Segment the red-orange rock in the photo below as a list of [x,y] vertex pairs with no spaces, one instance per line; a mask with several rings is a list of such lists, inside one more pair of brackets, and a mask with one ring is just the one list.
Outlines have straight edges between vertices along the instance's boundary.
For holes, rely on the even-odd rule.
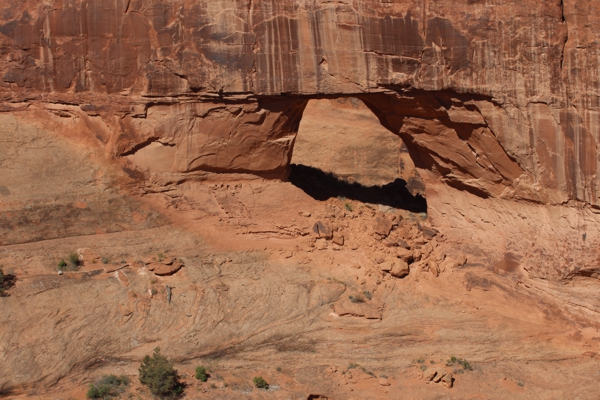
[[55,0],[41,7],[38,3],[0,1],[6,11],[0,19],[4,57],[0,62],[2,107],[9,112],[19,102],[34,103],[48,115],[81,119],[108,148],[107,153],[118,155],[130,171],[158,174],[152,183],[160,186],[178,176],[209,172],[249,172],[266,176],[284,177],[307,96],[353,94],[365,102],[386,128],[402,137],[416,165],[447,184],[486,197],[499,197],[559,205],[571,199],[599,205],[596,118],[600,110],[598,80],[595,44],[600,33],[600,5],[584,0],[561,2],[506,1],[496,5],[493,12],[480,5],[446,1],[424,2],[409,0],[391,3],[362,0],[356,4],[317,2],[246,0],[232,7],[224,0],[174,0],[168,4],[146,0],[106,4],[100,0],[64,2]]
[[165,275],[169,275],[173,274],[178,271],[184,264],[179,261],[175,259],[171,259],[163,262],[154,262],[154,261],[146,263],[148,270],[154,272],[154,274],[162,276]]

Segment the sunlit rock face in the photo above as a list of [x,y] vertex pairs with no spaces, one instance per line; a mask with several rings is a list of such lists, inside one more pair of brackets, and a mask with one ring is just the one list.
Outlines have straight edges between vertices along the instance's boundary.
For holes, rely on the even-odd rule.
[[365,101],[386,127],[403,138],[417,167],[431,171],[434,179],[480,195],[559,204],[575,199],[598,206],[599,69],[598,62],[599,9],[597,2],[577,0],[543,2],[506,0],[501,2],[475,1],[326,1],[204,0],[156,1],[149,0],[16,2],[1,0],[3,12],[0,20],[2,95],[7,110],[33,104],[67,110],[70,117],[104,121],[103,141],[128,168],[169,176],[205,172],[248,172],[270,177],[283,177],[291,158],[291,149],[307,99],[314,96],[355,94]]
[[[594,397],[597,383],[589,373],[598,349],[600,214],[599,177],[600,101],[600,0],[0,0],[0,263],[20,279],[0,312],[1,394],[44,396],[46,388],[83,387],[103,373],[136,375],[140,360],[159,345],[191,373],[204,355],[238,359],[228,368],[249,367],[245,389],[263,366],[273,373],[276,366],[306,390],[321,378],[329,391],[274,392],[273,396],[361,398],[348,383],[347,364],[362,361],[400,371],[425,354],[482,360],[470,382],[458,376],[457,390],[473,386],[472,397],[480,395],[482,383],[495,392],[511,383],[509,398],[525,389],[531,398]],[[379,124],[371,139],[342,143],[355,148],[363,172],[372,165],[382,184],[400,164],[394,156],[400,139],[415,169],[428,212],[399,212],[380,203],[346,205],[336,198],[318,202],[287,181],[295,155],[302,155],[302,124],[309,123],[315,102],[345,102],[355,98],[361,107],[348,109],[344,123],[358,130],[360,115],[368,116],[369,127]],[[379,256],[400,254],[400,241],[384,240],[371,226],[384,212],[403,217],[407,229],[393,233],[424,259],[401,281],[390,281],[406,272],[398,262],[390,263]],[[174,278],[174,306],[163,291],[154,297],[144,260],[166,250],[187,262]],[[96,249],[100,258],[75,278],[56,274],[56,263],[76,249]],[[411,381],[393,381],[381,398],[427,398],[442,387],[417,383],[418,368]],[[349,296],[372,290],[374,309],[357,312]],[[372,334],[365,334],[367,325],[348,324],[339,314],[379,318]],[[310,229],[319,221],[334,224],[339,229],[317,243]],[[97,272],[109,255],[117,265],[138,265],[145,270]],[[338,155],[332,144],[317,141],[303,155]],[[316,119],[329,125],[335,109],[323,107]],[[421,241],[424,226],[440,232],[435,238]],[[459,255],[465,269],[453,269],[447,261]],[[233,254],[211,255],[210,246]],[[524,388],[516,383],[530,372]]]
[[[585,262],[562,260],[562,255],[578,251],[578,237],[591,247],[599,244],[598,141],[600,134],[599,4],[584,0],[528,1],[365,0],[319,1],[211,0],[19,1],[0,0],[0,81],[1,109],[34,129],[46,129],[56,135],[97,150],[95,154],[123,170],[143,192],[177,192],[182,184],[200,180],[255,177],[287,179],[302,118],[309,101],[358,98],[383,127],[401,138],[416,169],[435,224],[455,228],[455,235],[465,234],[465,242],[476,243],[466,225],[477,225],[483,242],[473,247],[489,246],[493,224],[498,259],[507,253],[532,256],[539,274],[558,270],[557,276],[568,276],[574,269],[595,266],[595,256],[581,249]],[[373,140],[368,151],[381,154],[380,164],[394,141]],[[23,207],[4,179],[3,201]],[[523,212],[524,204],[540,206],[537,225],[531,223],[533,212]],[[24,140],[20,131],[3,125],[10,140]],[[465,226],[453,218],[459,214],[469,221]],[[555,243],[570,243],[568,249],[559,249]],[[10,156],[2,156],[3,165],[10,165]],[[530,244],[523,237],[542,238]]]

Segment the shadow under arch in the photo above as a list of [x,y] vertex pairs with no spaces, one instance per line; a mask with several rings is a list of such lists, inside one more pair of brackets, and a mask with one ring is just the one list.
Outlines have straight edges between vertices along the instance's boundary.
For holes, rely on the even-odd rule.
[[332,198],[343,197],[365,203],[380,204],[417,213],[427,213],[427,200],[419,194],[412,195],[408,189],[406,181],[399,178],[388,184],[379,186],[365,186],[356,182],[349,182],[335,175],[310,166],[291,164],[289,180],[292,184],[301,189],[310,196],[317,200],[323,201]]

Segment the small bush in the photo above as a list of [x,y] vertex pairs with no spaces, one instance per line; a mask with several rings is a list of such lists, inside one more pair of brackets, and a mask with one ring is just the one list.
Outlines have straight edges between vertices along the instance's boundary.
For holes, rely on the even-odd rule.
[[15,275],[11,274],[5,274],[3,268],[3,266],[0,266],[0,297],[6,296],[5,291],[15,285],[16,279]]
[[357,363],[350,363],[347,368],[347,370],[358,368],[360,368],[360,365]]
[[160,348],[156,347],[152,356],[145,356],[139,368],[139,378],[141,383],[149,388],[150,391],[153,395],[164,398],[171,398],[179,396],[183,393],[184,385],[180,382],[178,372],[173,368],[173,364],[167,358],[160,354]]
[[87,394],[87,398],[94,399],[107,399],[113,397],[117,397],[125,391],[130,382],[129,378],[125,376],[118,377],[112,374],[103,376],[101,379],[94,384],[90,384]]
[[365,301],[365,299],[361,296],[349,296],[350,301],[353,303],[364,303]]
[[102,262],[103,264],[107,264],[111,261],[107,258],[105,257],[103,259],[102,257]]
[[195,372],[195,378],[201,381],[202,382],[206,382],[208,378],[207,372],[205,367],[203,366],[197,366]]
[[76,270],[81,266],[81,262],[77,253],[71,253],[69,256],[69,266],[71,270]]
[[371,300],[372,298],[372,293],[370,291],[366,290],[363,293],[368,300]]
[[461,365],[464,371],[472,371],[473,369],[469,362],[467,360],[459,358],[452,356],[451,358],[446,361],[446,367],[447,365],[449,367],[455,365],[453,364],[457,364]]
[[345,209],[350,212],[354,211],[353,210],[350,204],[346,202],[344,205]]
[[67,266],[67,264],[62,258],[58,263],[57,267],[58,269],[58,270],[62,271],[66,270]]
[[269,384],[261,377],[254,377],[253,381],[256,388],[263,389],[269,389]]

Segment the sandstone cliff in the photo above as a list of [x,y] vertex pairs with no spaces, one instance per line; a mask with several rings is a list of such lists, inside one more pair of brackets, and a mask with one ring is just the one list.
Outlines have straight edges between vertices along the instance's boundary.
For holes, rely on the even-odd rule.
[[[281,175],[289,161],[293,140],[308,96],[359,94],[387,127],[404,138],[418,167],[430,170],[447,183],[485,196],[516,198],[547,204],[561,204],[573,199],[598,206],[597,144],[599,96],[597,3],[575,0],[541,2],[503,1],[430,2],[426,1],[274,1],[252,0],[194,1],[89,0],[85,1],[5,2],[0,29],[2,44],[2,96],[5,110],[34,104],[43,108],[62,108],[61,115],[107,126],[103,140],[115,156],[126,158],[139,169],[163,173],[188,174],[197,171],[238,171]],[[149,166],[148,155],[161,161]]]
[[[372,380],[367,387],[345,372],[348,363],[358,361],[391,379],[390,395],[446,396],[448,392],[418,381],[419,368],[410,362],[429,354],[437,364],[457,351],[480,364],[453,398],[479,395],[482,380],[503,398],[559,398],[594,395],[595,387],[589,372],[600,349],[597,290],[600,273],[600,187],[598,145],[600,138],[600,5],[595,0],[337,0],[21,0],[0,0],[0,263],[19,278],[0,312],[0,350],[10,367],[0,378],[1,394],[64,393],[104,372],[135,374],[140,359],[158,344],[186,371],[193,371],[193,363],[212,361],[240,383],[257,372],[286,383],[280,397],[307,397],[311,388],[348,397],[386,387]],[[391,210],[406,219],[387,241],[371,229],[384,209],[369,204],[315,201],[288,183],[258,178],[287,178],[299,127],[313,100],[359,101],[363,115],[401,138],[426,189],[427,215]],[[174,276],[158,277],[139,260],[167,251],[187,265]],[[56,276],[56,261],[77,249],[91,249],[99,255],[79,272]],[[411,254],[426,255],[404,281],[387,273],[400,266],[401,241],[410,241]],[[311,238],[310,228],[323,219],[336,228],[335,242]],[[397,141],[354,137],[356,148],[396,145]],[[348,298],[366,291],[374,296],[363,311]],[[440,233],[435,246],[425,240],[421,224]],[[163,285],[175,287],[173,305],[163,297]],[[238,397],[248,389],[241,383],[227,394]],[[459,254],[464,265],[442,263]],[[281,375],[272,371],[277,364],[285,366]],[[516,383],[526,376],[525,390]]]

